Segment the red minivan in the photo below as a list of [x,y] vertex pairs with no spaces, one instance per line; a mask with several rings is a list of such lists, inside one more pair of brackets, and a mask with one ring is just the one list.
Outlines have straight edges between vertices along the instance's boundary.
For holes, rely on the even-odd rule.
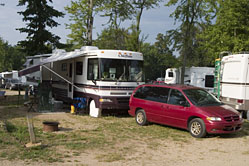
[[181,85],[172,85],[162,84],[158,85],[152,84],[144,84],[136,88],[131,96],[129,104],[130,108],[129,112],[130,116],[135,116],[136,123],[140,125],[145,125],[149,122],[153,122],[167,125],[185,129],[189,130],[190,134],[194,137],[200,138],[205,137],[207,133],[213,134],[232,133],[241,130],[243,121],[241,114],[237,111],[231,107],[222,103],[216,98],[214,96],[203,89],[191,86]]

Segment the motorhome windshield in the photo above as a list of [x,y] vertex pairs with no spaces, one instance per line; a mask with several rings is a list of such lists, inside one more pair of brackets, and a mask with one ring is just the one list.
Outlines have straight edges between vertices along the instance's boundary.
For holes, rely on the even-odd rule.
[[222,105],[222,103],[212,95],[204,90],[200,89],[189,89],[187,90],[183,90],[186,95],[192,103],[193,104],[197,106],[213,106]]
[[136,60],[114,59],[102,59],[104,58],[98,60],[100,60],[100,76],[101,80],[108,81],[112,80],[119,81],[125,81],[134,82],[138,81],[139,82],[143,81],[142,72],[143,62],[141,61]]
[[135,60],[115,59],[111,59],[101,58],[99,59],[89,59],[88,63],[89,75],[88,80],[92,78],[95,80],[110,81],[118,81],[135,82],[139,82],[143,81],[143,74],[142,70],[143,66],[143,61]]

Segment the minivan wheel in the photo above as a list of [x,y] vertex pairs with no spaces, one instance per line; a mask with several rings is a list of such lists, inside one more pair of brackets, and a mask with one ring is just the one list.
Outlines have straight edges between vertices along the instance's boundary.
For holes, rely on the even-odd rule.
[[148,123],[145,112],[143,109],[141,109],[137,111],[136,114],[135,118],[138,125],[144,126],[144,125],[148,124]]
[[205,124],[203,120],[199,118],[194,118],[196,119],[192,119],[189,123],[189,131],[192,136],[198,138],[202,138],[206,136],[206,129]]

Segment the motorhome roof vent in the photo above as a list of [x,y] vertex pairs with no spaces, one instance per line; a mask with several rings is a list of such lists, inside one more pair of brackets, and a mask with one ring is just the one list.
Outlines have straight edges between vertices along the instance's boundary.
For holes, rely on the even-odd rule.
[[57,49],[53,50],[53,53],[63,53],[67,52],[63,49]]
[[83,48],[82,46],[80,50],[84,51],[97,50],[98,50],[98,47],[92,46],[83,46]]

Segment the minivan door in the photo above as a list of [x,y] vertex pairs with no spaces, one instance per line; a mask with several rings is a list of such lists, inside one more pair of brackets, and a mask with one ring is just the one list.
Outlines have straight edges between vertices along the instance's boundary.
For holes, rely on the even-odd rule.
[[190,105],[183,94],[179,90],[175,89],[171,89],[168,101],[167,110],[168,123],[173,126],[184,128],[188,127],[187,126],[187,120],[189,112],[189,109]]

